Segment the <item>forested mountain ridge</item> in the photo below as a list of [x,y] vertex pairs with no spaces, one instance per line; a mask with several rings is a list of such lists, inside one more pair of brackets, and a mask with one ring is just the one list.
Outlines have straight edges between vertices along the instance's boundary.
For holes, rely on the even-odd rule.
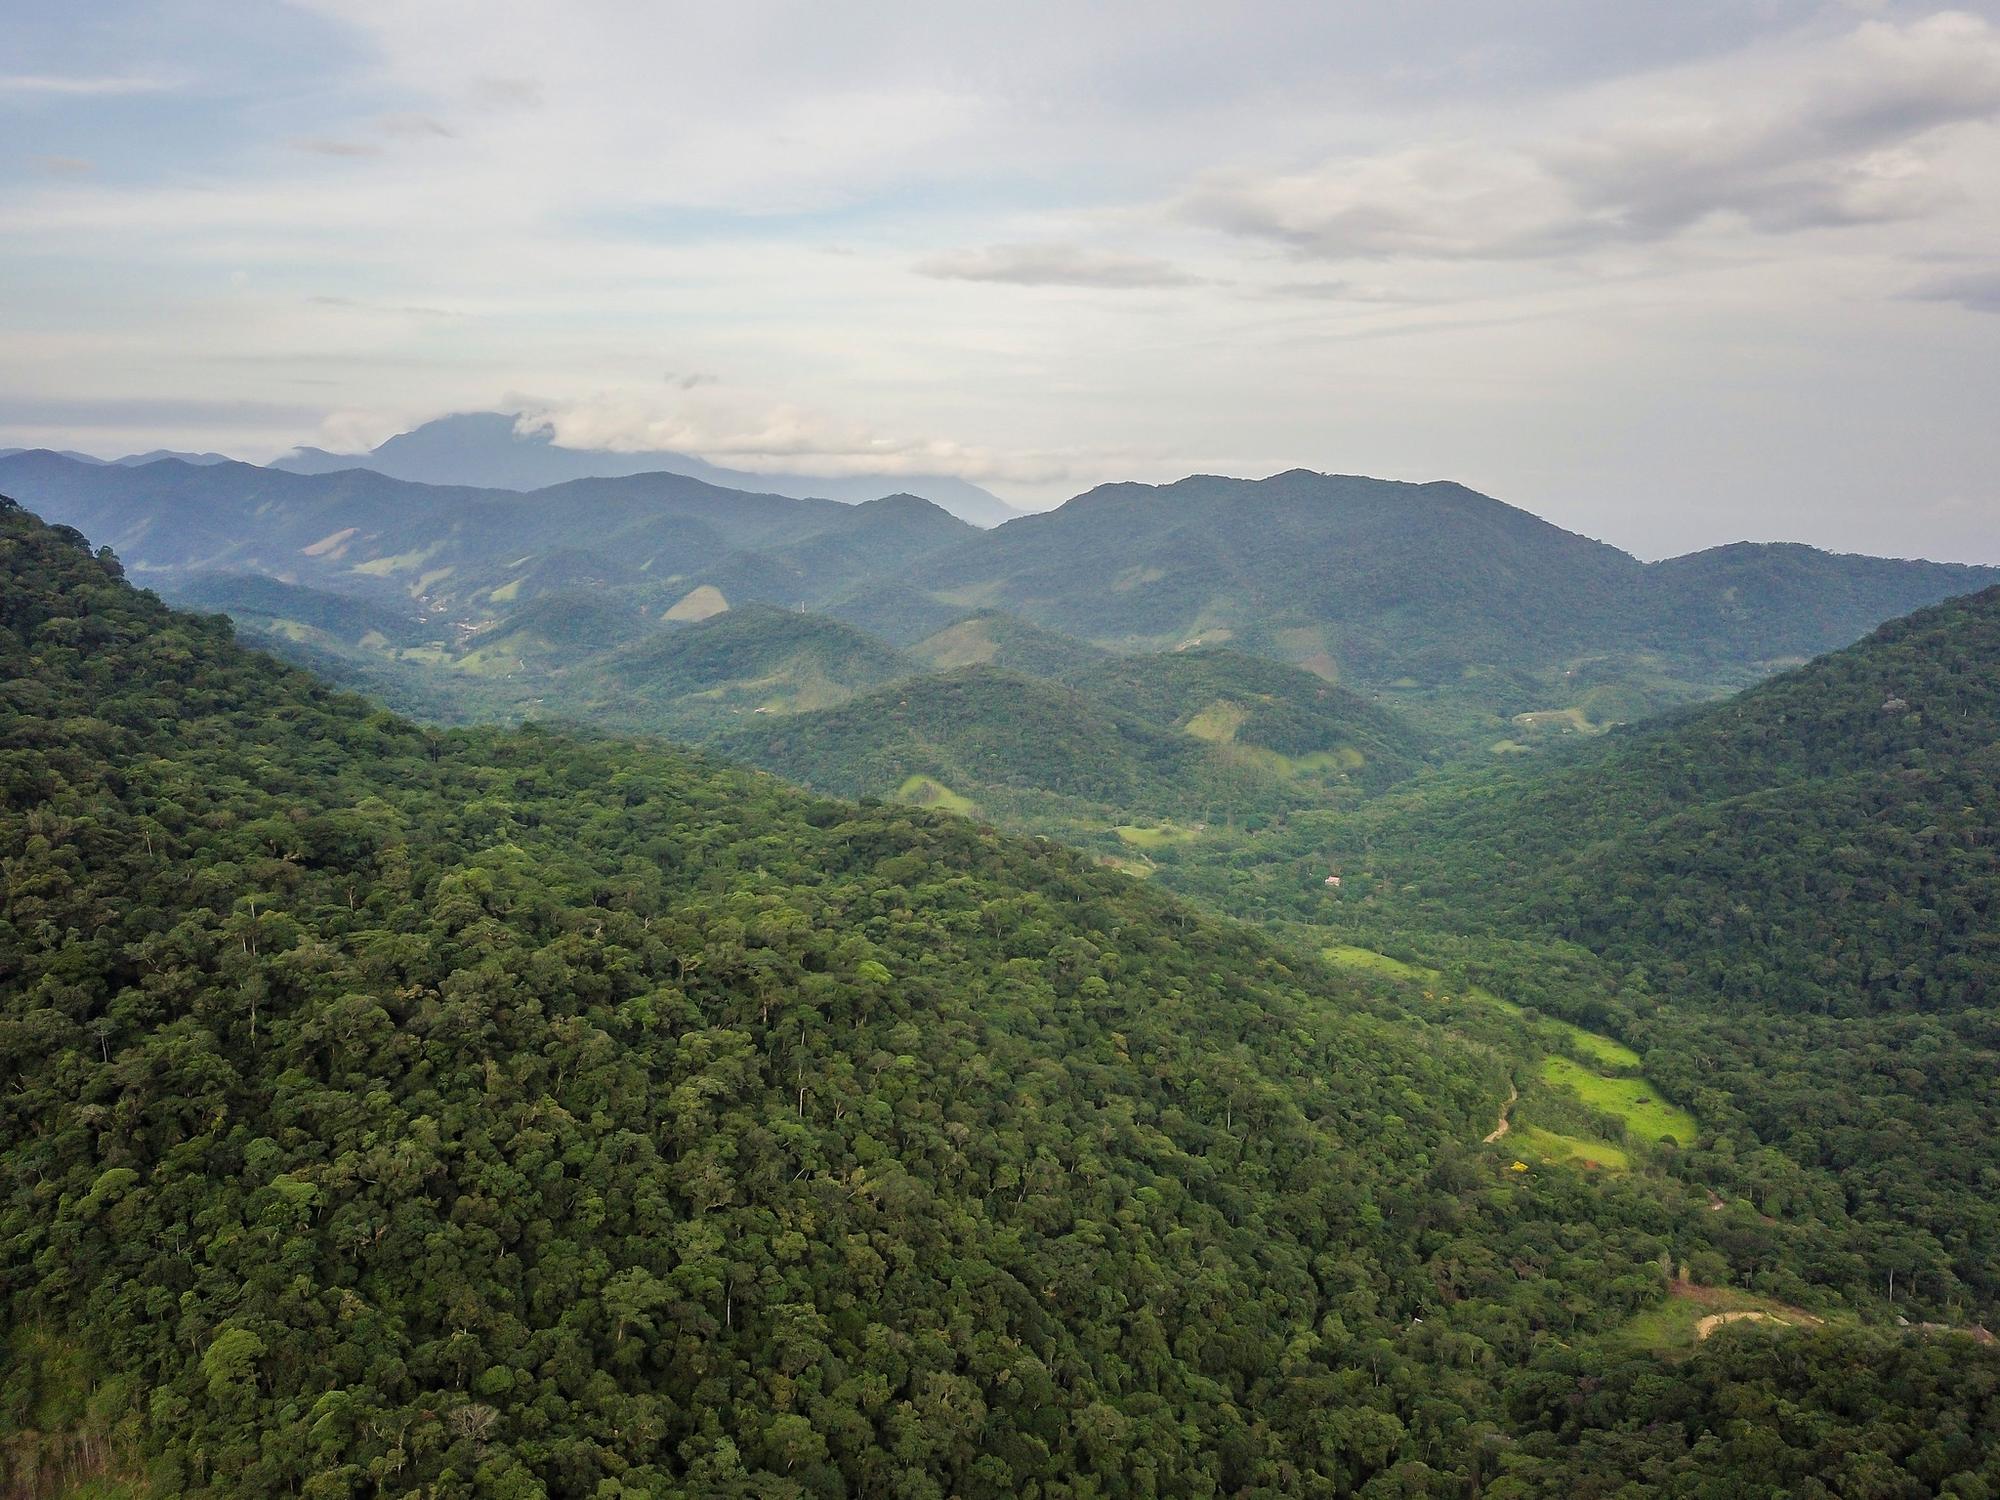
[[[1722,1338],[1683,1367],[1588,1341],[1663,1296],[1662,1258],[1714,1255],[1711,1215],[1671,1183],[1514,1171],[1478,1141],[1504,1088],[1504,1064],[1291,952],[1054,849],[927,813],[829,803],[659,749],[547,733],[423,731],[232,644],[226,622],[168,612],[73,533],[0,509],[0,844],[8,854],[0,949],[0,1254],[9,1482],[108,1469],[157,1494],[1106,1495],[1569,1494],[1638,1451],[1694,1483],[1796,1480],[1881,1460],[1942,1480],[1996,1467],[1993,1357],[1959,1341],[1915,1344],[1828,1329],[1782,1368],[1759,1363],[1755,1332]],[[1902,1427],[1843,1410],[1807,1373],[1858,1360],[1926,1393]],[[100,1372],[82,1431],[19,1431],[56,1347]],[[1805,1403],[1785,1441],[1749,1452],[1702,1437],[1748,1391]],[[1610,1376],[1621,1404],[1581,1427],[1572,1401]]]
[[1286,811],[1325,806],[1392,785],[1422,766],[1425,744],[1415,732],[1351,693],[1284,665],[1215,650],[1120,658],[1080,653],[1067,662],[1044,657],[1032,635],[1029,647],[990,614],[946,633],[954,650],[968,655],[997,636],[1015,641],[1014,658],[1040,659],[1054,676],[1041,678],[983,662],[895,681],[842,704],[798,715],[771,715],[711,741],[716,750],[817,789],[847,796],[895,796],[976,813],[1002,825],[1060,836],[1144,870],[1150,850],[1198,837],[1210,822],[1261,821]]
[[677,599],[695,584],[671,592],[653,582],[729,559],[747,548],[795,541],[856,522],[855,507],[734,491],[669,474],[579,480],[530,494],[414,484],[359,469],[307,477],[236,463],[199,466],[168,460],[134,469],[77,464],[43,452],[0,460],[0,478],[63,521],[111,544],[139,576],[170,582],[202,572],[249,572],[382,600],[410,600],[461,625],[492,617],[494,606],[577,585],[639,587]]
[[[1750,1193],[1771,1216],[1822,1218],[1836,1202],[1855,1226],[1823,1237],[1872,1262],[1883,1292],[1916,1301],[1921,1318],[1965,1292],[1988,1318],[2000,1295],[2000,1011],[1995,925],[2000,893],[2000,590],[1988,590],[1897,619],[1862,641],[1724,701],[1606,736],[1565,764],[1444,777],[1356,809],[1295,815],[1250,843],[1193,851],[1163,877],[1230,909],[1313,920],[1360,940],[1461,958],[1494,985],[1540,944],[1595,956],[1599,993],[1572,985],[1567,1004],[1644,1053],[1646,1073],[1712,1124],[1717,1138],[1687,1159],[1712,1182]],[[1318,871],[1347,872],[1337,897],[1319,889]]]
[[1473,669],[1550,674],[1613,651],[1663,657],[1669,671],[1745,667],[1832,650],[1893,615],[2000,581],[2000,570],[1964,565],[1845,557],[1806,547],[1730,547],[1651,565],[1455,483],[1412,484],[1299,470],[1255,481],[1201,475],[1166,485],[1110,484],[927,560],[916,580],[947,597],[998,607],[1071,634],[1135,650],[1226,641],[1286,660],[1324,662],[1349,678],[1383,684],[1408,676],[1418,685],[1448,684]]
[[[1808,547],[1740,544],[1651,565],[1455,483],[1413,484],[1295,471],[1255,482],[1202,475],[1165,486],[1107,484],[1050,511],[981,533],[911,495],[853,506],[731,491],[667,473],[580,480],[528,493],[414,486],[361,470],[306,477],[235,464],[104,466],[31,452],[0,459],[0,482],[52,517],[110,541],[135,572],[177,599],[205,572],[251,573],[414,611],[434,624],[422,648],[373,648],[456,701],[468,643],[538,597],[583,592],[622,594],[652,619],[692,618],[753,601],[834,613],[906,648],[978,611],[994,611],[1077,640],[1139,653],[1218,644],[1301,666],[1410,711],[1457,745],[1513,749],[1547,732],[1590,731],[1724,691],[1856,638],[1888,617],[2000,581],[2000,569],[1831,555]],[[947,666],[999,659],[964,641],[943,646]],[[1016,631],[1024,659],[1000,662],[1050,676]]]
[[1366,836],[1400,879],[1448,889],[1454,906],[1492,914],[1518,908],[1515,925],[1545,927],[1626,959],[1671,957],[1675,978],[1756,1005],[1796,1009],[1943,1010],[1993,1001],[2000,875],[2000,598],[1998,587],[1896,619],[1864,640],[1722,702],[1614,735],[1580,766],[1474,798],[1430,797],[1410,813],[1386,811]]

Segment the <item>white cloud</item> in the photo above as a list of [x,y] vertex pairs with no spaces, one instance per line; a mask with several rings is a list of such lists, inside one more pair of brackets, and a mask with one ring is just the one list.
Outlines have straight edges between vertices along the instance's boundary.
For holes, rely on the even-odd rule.
[[[1808,539],[1869,546],[1882,492],[1988,493],[2000,432],[1980,411],[2000,332],[1969,272],[2000,239],[2000,128],[1993,117],[1993,24],[1893,0],[1868,19],[1823,0],[1693,0],[1681,7],[1431,0],[1423,7],[1181,6],[1161,25],[1156,4],[832,7],[791,0],[737,6],[525,0],[298,0],[255,28],[182,38],[182,54],[125,55],[129,39],[80,24],[59,51],[6,54],[23,77],[120,80],[101,100],[13,92],[0,105],[46,132],[17,142],[0,273],[24,316],[0,349],[0,388],[304,403],[340,414],[325,446],[362,447],[444,411],[504,408],[506,390],[536,391],[578,441],[677,446],[744,468],[952,470],[1048,501],[1096,479],[1303,467],[1465,479],[1613,540],[1660,548],[1728,536],[1747,512]],[[223,407],[177,431],[167,409],[119,408],[122,444],[271,452],[313,434]],[[178,70],[202,85],[135,102],[111,96]],[[94,159],[93,175],[50,173],[39,155]],[[66,442],[54,408],[32,438]],[[666,370],[718,377],[683,391]]]
[[0,95],[51,96],[109,96],[163,92],[180,86],[175,80],[163,76],[139,74],[101,75],[14,74],[0,76]]
[[944,253],[922,259],[913,267],[919,274],[936,279],[1003,283],[1024,286],[1058,286],[1109,289],[1136,289],[1187,286],[1199,279],[1163,260],[1154,257],[1090,250],[1067,244],[1013,244]]
[[509,395],[502,404],[521,413],[516,429],[524,433],[547,432],[560,446],[621,452],[670,451],[693,454],[722,465],[758,472],[808,471],[833,476],[872,473],[909,475],[947,473],[969,478],[1046,483],[1070,477],[1075,467],[1070,456],[1013,452],[1002,454],[943,439],[889,435],[792,404],[758,404],[752,398],[679,397],[669,407],[640,394],[603,393],[560,400]]
[[1279,242],[1304,255],[1332,259],[1396,258],[1497,259],[1565,254],[1589,247],[1666,241],[1708,221],[1723,220],[1766,234],[1919,218],[1963,188],[1940,163],[1933,136],[1945,128],[2000,119],[2000,30],[1972,15],[1947,12],[1902,25],[1874,20],[1841,35],[1601,88],[1564,103],[1538,132],[1521,139],[1457,137],[1332,160],[1298,172],[1216,171],[1199,176],[1179,204],[1187,217],[1229,233]]
[[377,144],[318,137],[295,138],[290,144],[296,150],[310,154],[341,158],[371,158],[384,154],[382,147]]

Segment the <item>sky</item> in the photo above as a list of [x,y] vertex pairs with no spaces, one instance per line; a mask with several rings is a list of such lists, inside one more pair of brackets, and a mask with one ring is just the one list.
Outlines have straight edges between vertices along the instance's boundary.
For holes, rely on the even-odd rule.
[[519,409],[572,446],[684,450],[739,469],[960,474],[1033,508],[1109,480],[1310,469],[1418,480],[1450,478],[1650,558],[1743,538],[1802,540],[1837,549],[2000,563],[2000,2],[1965,7],[1760,0],[1612,6],[1589,0],[949,5],[485,0],[9,1],[0,31],[0,443],[115,454],[164,446],[268,459],[302,442],[351,451],[450,410]]

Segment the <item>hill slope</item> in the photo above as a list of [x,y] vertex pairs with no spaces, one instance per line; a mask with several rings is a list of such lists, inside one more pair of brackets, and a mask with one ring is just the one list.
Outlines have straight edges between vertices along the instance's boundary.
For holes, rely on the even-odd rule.
[[[982,534],[911,494],[852,505],[730,490],[667,473],[575,480],[528,493],[412,485],[361,469],[308,477],[226,463],[200,466],[169,460],[127,468],[30,453],[0,458],[0,482],[55,518],[109,539],[136,573],[176,598],[198,572],[251,573],[393,607],[415,604],[436,626],[418,656],[398,658],[413,673],[452,673],[467,642],[540,596],[614,592],[655,618],[698,619],[731,605],[760,602],[825,610],[905,647],[935,635],[937,665],[994,662],[1060,678],[1063,669],[1025,636],[1029,626],[1120,650],[1159,651],[1202,643],[1302,665],[1327,680],[1367,689],[1465,751],[1513,751],[1709,697],[1856,638],[1886,617],[2000,581],[2000,569],[1836,556],[1801,547],[1738,545],[1650,566],[1455,484],[1410,485],[1297,471],[1254,482],[1200,476],[1167,486],[1112,485]],[[439,698],[455,702],[463,684],[440,683]],[[524,683],[522,702],[548,695]]]
[[[721,1490],[762,1474],[823,1489],[902,1471],[976,1494],[1144,1463],[1173,1490],[1239,1485],[1265,1462],[1379,1469],[1389,1452],[1261,1436],[1294,1402],[1269,1385],[1288,1331],[1320,1321],[1309,1258],[1331,1253],[1385,1288],[1422,1283],[1408,1248],[1352,1234],[1421,1186],[1422,1161],[1485,1112],[1486,1069],[1302,990],[1271,951],[1236,929],[1169,916],[1141,887],[961,823],[823,804],[664,754],[538,735],[427,735],[231,645],[225,627],[160,610],[63,534],[0,514],[5,847],[17,852],[6,916],[0,1171],[8,1217],[0,1274],[17,1320],[45,1310],[131,1386],[155,1485],[172,1494],[351,1488],[374,1472],[406,1486],[477,1468],[483,1488]],[[1147,1400],[1113,1372],[1147,1363]],[[1203,1309],[1228,1296],[1230,1336]]]
[[1580,537],[1455,483],[1413,484],[1295,471],[1254,482],[1201,475],[1164,486],[1111,484],[977,538],[920,565],[915,580],[944,598],[969,606],[999,608],[1066,633],[1131,650],[1225,643],[1359,682],[1426,690],[1505,712],[1568,706],[1555,700],[1584,668],[1632,684],[1643,705],[1745,679],[1781,662],[1845,645],[1889,616],[2000,581],[2000,569],[1837,556],[1803,547],[1730,547],[1650,567],[1614,548]]
[[1183,800],[1181,782],[1193,774],[1202,746],[1105,708],[1059,686],[989,667],[970,667],[898,683],[839,708],[777,722],[718,742],[719,749],[826,790],[852,795],[891,793],[911,776],[925,775],[976,799],[983,789],[1041,790],[1118,807]]
[[[1836,1202],[1855,1222],[1826,1230],[1827,1253],[1874,1266],[1878,1290],[1919,1320],[2000,1304],[2000,1086],[2000,851],[2000,590],[1989,590],[1896,620],[1865,640],[1726,701],[1608,737],[1567,765],[1444,779],[1347,814],[1298,816],[1254,850],[1221,850],[1210,868],[1177,870],[1187,885],[1239,906],[1245,866],[1258,869],[1257,896],[1288,913],[1421,954],[1458,955],[1468,976],[1523,994],[1540,948],[1592,960],[1600,977],[1549,998],[1642,1051],[1646,1074],[1716,1127],[1713,1146],[1689,1155],[1689,1168],[1754,1199],[1770,1219],[1819,1218]],[[1337,901],[1319,891],[1313,872],[1332,866],[1349,874]]]
[[912,671],[914,665],[892,648],[843,623],[815,615],[755,605],[730,610],[689,626],[662,631],[573,670],[565,680],[565,706],[584,715],[651,730],[701,738],[737,725],[758,714],[789,714],[831,706]]
[[1301,669],[1231,651],[1202,648],[1178,652],[1111,657],[1073,667],[1067,678],[1077,690],[1099,701],[1214,745],[1227,758],[1272,771],[1351,780],[1375,790],[1410,776],[1424,760],[1426,742],[1405,723],[1351,691],[1335,686]]
[[[424,1491],[520,1495],[1120,1494],[1453,1493],[1507,1477],[1518,1494],[1568,1493],[1623,1466],[1568,1395],[1602,1385],[1607,1357],[1576,1345],[1662,1295],[1659,1259],[1671,1242],[1707,1249],[1707,1214],[1665,1182],[1644,1192],[1555,1170],[1518,1176],[1476,1145],[1503,1084],[1500,1061],[1361,996],[1333,972],[1053,849],[930,815],[827,803],[653,748],[540,733],[427,733],[232,644],[226,623],[169,613],[69,533],[0,506],[0,844],[10,855],[0,950],[1,1463],[23,1491],[116,1475],[160,1496]],[[1615,1424],[1721,1492],[1827,1473],[1823,1451],[1901,1462],[1932,1432],[1966,1437],[1920,1462],[1993,1478],[1995,1357],[1961,1341],[1933,1346],[1826,1331],[1801,1359],[1761,1364],[1735,1339],[1687,1368],[1614,1358]],[[1804,1373],[1819,1361],[1882,1373],[1905,1420],[1883,1425]],[[1797,1419],[1747,1452],[1703,1440],[1704,1414],[1784,1401]]]
[[1673,722],[1618,736],[1585,764],[1552,778],[1528,778],[1508,795],[1441,801],[1395,831],[1408,871],[1449,869],[1455,897],[1557,928],[1591,947],[1626,956],[1669,957],[1679,978],[1747,1003],[1800,1009],[1931,1010],[1986,1003],[1995,997],[2000,856],[1989,834],[2000,825],[2000,588],[1895,620],[1861,643]]

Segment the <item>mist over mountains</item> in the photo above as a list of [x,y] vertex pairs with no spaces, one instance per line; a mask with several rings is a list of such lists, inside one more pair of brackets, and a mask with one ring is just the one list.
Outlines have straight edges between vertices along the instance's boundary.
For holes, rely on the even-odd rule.
[[338,454],[303,446],[269,466],[293,473],[317,474],[361,467],[396,478],[425,483],[526,491],[586,478],[611,478],[654,472],[680,474],[726,488],[856,503],[899,492],[920,495],[979,527],[999,524],[1021,513],[977,485],[950,475],[865,474],[838,476],[786,473],[756,473],[714,465],[692,455],[667,451],[620,452],[559,447],[548,429],[526,427],[516,415],[488,412],[442,416],[360,454]]

